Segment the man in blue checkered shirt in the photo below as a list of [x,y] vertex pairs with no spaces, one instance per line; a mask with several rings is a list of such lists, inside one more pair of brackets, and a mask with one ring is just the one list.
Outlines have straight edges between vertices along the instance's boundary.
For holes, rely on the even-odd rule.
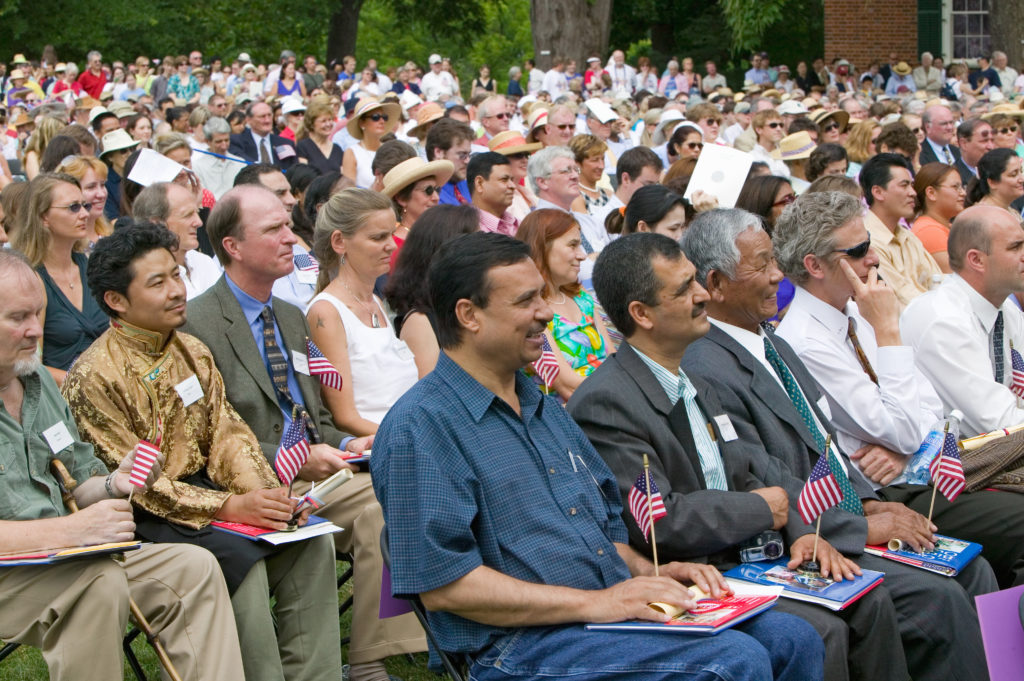
[[553,399],[543,397],[519,369],[540,357],[543,330],[552,317],[545,284],[526,245],[503,235],[476,233],[449,241],[436,256],[430,272],[430,291],[442,353],[434,371],[411,389],[390,411],[377,433],[371,467],[375,489],[384,511],[392,557],[392,589],[397,596],[421,595],[431,627],[445,651],[466,653],[471,660],[470,676],[477,680],[576,676],[588,679],[821,679],[823,647],[819,636],[801,619],[769,611],[711,639],[644,633],[585,632],[582,623],[667,619],[646,604],[658,601],[691,609],[695,598],[680,582],[692,583],[716,595],[725,587],[719,572],[705,565],[668,563],[655,578],[652,564],[629,547],[616,480],[579,429]]

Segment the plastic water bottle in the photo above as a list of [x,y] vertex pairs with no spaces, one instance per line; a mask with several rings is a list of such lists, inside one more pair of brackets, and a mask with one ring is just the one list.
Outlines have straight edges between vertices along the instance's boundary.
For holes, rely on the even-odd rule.
[[959,425],[964,415],[958,410],[953,410],[947,418],[941,419],[934,424],[917,451],[912,456],[906,468],[906,482],[910,484],[928,485],[930,479],[929,465],[942,448],[945,433],[948,423],[948,431],[954,438],[959,439]]

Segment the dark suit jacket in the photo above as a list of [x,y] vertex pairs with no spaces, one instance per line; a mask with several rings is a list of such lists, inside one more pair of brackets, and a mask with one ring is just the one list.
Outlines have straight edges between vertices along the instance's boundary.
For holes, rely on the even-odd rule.
[[[651,474],[663,498],[668,515],[656,524],[659,558],[713,563],[736,562],[738,554],[711,557],[772,526],[772,515],[765,499],[746,491],[764,486],[753,476],[741,453],[733,450],[731,441],[726,443],[713,417],[725,413],[710,387],[698,379],[693,381],[697,391],[697,401],[708,420],[699,427],[712,426],[723,457],[730,491],[707,490],[683,401],[677,402],[675,410],[654,375],[628,343],[623,343],[575,392],[566,407],[616,476],[623,500],[628,498],[629,491],[643,468],[643,454],[648,454]],[[633,547],[649,555],[651,547],[626,506],[623,514]]]
[[[208,346],[223,377],[228,400],[255,433],[268,460],[273,463],[283,432],[284,420],[271,379],[240,305],[222,276],[214,286],[188,303],[188,322],[182,330],[197,337]],[[321,401],[319,379],[295,372],[307,411],[314,418],[325,443],[337,447],[347,434],[335,428],[331,414]],[[273,297],[272,306],[285,346],[283,352],[290,362],[290,350],[296,350],[305,354],[305,339],[311,334],[305,317],[299,308]]]
[[[791,509],[796,509],[798,496],[820,453],[812,436],[781,385],[757,359],[721,329],[713,325],[708,334],[688,348],[682,366],[689,375],[701,377],[712,385],[739,436],[736,445],[752,459],[755,472],[761,467],[772,474],[785,476],[782,486],[789,492]],[[866,518],[833,507],[822,515],[821,534],[840,552],[856,555],[863,553],[867,532]],[[816,402],[824,395],[793,350],[779,336],[772,336],[773,343],[801,387],[818,419],[835,438],[835,434]],[[877,498],[870,486],[848,459],[846,464],[856,491],[862,499]],[[791,514],[787,528],[795,532],[794,522],[811,532],[815,530]],[[781,464],[781,469],[763,460],[766,456]]]
[[[269,140],[272,159],[272,164],[285,172],[298,161],[294,143],[286,138],[272,133]],[[237,155],[250,162],[259,163],[259,151],[250,129],[246,127],[241,133],[231,135],[229,151],[233,154]],[[282,145],[290,148],[293,153],[283,160],[279,155],[278,149]]]
[[[937,162],[946,163],[947,160],[938,158],[927,139],[923,142],[919,157],[919,161],[922,166],[928,163]],[[954,158],[954,162],[958,162],[961,157],[961,152],[957,146],[950,144],[949,147]]]
[[976,176],[967,166],[963,161],[962,157],[958,157],[954,167],[955,167],[959,174],[962,182],[966,188]]

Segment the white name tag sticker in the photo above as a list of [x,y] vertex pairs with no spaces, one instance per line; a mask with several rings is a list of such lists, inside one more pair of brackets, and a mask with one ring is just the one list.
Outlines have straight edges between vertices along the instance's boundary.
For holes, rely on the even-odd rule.
[[43,431],[42,435],[46,440],[52,452],[56,454],[74,443],[74,441],[67,427],[62,421]]
[[294,372],[309,376],[310,374],[309,364],[307,355],[294,350],[292,352],[292,363]]
[[174,387],[181,398],[183,403],[186,407],[197,401],[203,397],[204,393],[196,375],[192,376]]
[[296,269],[295,272],[297,281],[301,284],[315,286],[317,282],[318,273],[312,270],[308,270]]
[[296,151],[292,146],[283,144],[275,147],[275,151],[279,159],[286,159],[291,157],[296,156]]
[[724,441],[726,442],[736,440],[738,436],[732,423],[727,414],[722,414],[714,417],[714,420],[718,427]]

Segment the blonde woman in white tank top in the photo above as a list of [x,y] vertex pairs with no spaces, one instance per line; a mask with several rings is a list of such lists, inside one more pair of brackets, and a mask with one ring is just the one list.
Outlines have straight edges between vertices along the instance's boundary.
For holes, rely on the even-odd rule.
[[337,426],[357,436],[373,434],[389,409],[419,378],[414,356],[404,342],[398,339],[380,301],[373,294],[375,279],[389,270],[390,257],[395,248],[393,237],[396,219],[390,200],[382,194],[352,187],[334,195],[319,211],[314,236],[314,253],[321,265],[318,292],[307,309],[307,316],[314,341],[343,377],[342,390],[323,387],[322,393]]

